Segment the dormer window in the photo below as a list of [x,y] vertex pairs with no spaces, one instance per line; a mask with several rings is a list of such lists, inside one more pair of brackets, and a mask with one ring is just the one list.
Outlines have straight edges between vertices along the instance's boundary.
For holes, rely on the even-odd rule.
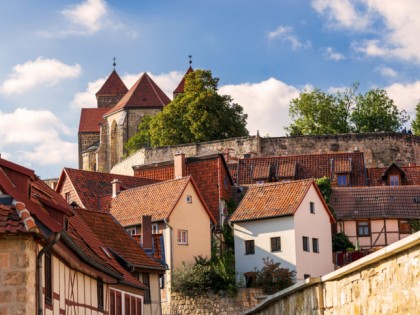
[[341,187],[345,187],[348,186],[348,175],[346,174],[341,174],[337,175],[337,185]]
[[399,186],[400,180],[398,175],[390,175],[389,178],[389,182],[390,186]]

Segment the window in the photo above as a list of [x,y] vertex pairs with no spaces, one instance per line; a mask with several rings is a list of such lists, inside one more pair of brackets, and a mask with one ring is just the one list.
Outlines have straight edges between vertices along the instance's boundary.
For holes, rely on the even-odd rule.
[[304,274],[304,279],[310,278],[310,275],[308,274]]
[[411,234],[411,227],[408,221],[406,220],[399,220],[399,233],[404,234]]
[[119,290],[110,289],[110,300],[109,304],[110,306],[110,310],[108,314],[113,315],[123,315],[121,314],[130,315],[142,315],[142,311],[143,307],[142,299],[140,296],[136,296],[125,292],[117,291]]
[[98,306],[98,310],[102,312],[104,309],[104,297],[103,284],[103,280],[102,278],[98,278],[97,281],[97,292]]
[[258,180],[257,179],[256,184],[264,184],[265,181],[263,180]]
[[142,273],[142,280],[143,284],[148,288],[144,290],[144,303],[146,304],[150,304],[151,302],[150,285],[150,281],[149,274],[147,273]]
[[52,297],[53,293],[52,286],[52,260],[51,253],[46,251],[45,256],[45,267],[44,271],[45,281],[45,303],[51,305],[53,301]]
[[312,248],[313,252],[318,253],[319,253],[319,240],[317,238],[313,238],[312,241]]
[[245,255],[250,255],[255,254],[255,249],[254,240],[248,240],[246,241],[245,242]]
[[165,274],[161,274],[160,276],[159,274],[159,283],[160,289],[164,289],[165,287]]
[[159,232],[158,224],[157,223],[153,223],[155,224],[152,224],[152,234],[158,234]]
[[309,252],[309,238],[305,236],[302,237],[303,245],[303,250]]
[[389,176],[390,186],[399,186],[399,176],[397,175],[391,175]]
[[70,192],[66,192],[65,195],[65,199],[68,204],[72,203],[71,202]]
[[348,186],[347,179],[347,175],[337,175],[337,185],[340,186]]
[[279,237],[274,237],[272,238],[271,239],[271,252],[276,252],[281,251],[281,238]]
[[315,213],[315,206],[314,202],[310,202],[310,213],[313,214]]
[[188,243],[188,231],[184,230],[178,230],[177,236],[177,240],[178,244],[185,245],[189,244]]
[[360,236],[370,236],[370,228],[369,221],[357,221],[357,235]]
[[126,228],[127,233],[130,235],[136,235],[136,228],[134,227],[132,228]]
[[186,198],[186,202],[188,203],[192,203],[192,196],[191,195],[187,195]]

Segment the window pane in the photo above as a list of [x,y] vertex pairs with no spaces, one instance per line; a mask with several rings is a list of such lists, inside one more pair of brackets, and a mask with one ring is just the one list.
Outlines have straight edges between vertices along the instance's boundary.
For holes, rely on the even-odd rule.
[[312,244],[313,252],[318,253],[319,253],[319,240],[317,238],[313,238],[312,240]]
[[250,241],[245,241],[245,253],[246,255],[250,255],[255,253],[254,242],[254,240],[248,240]]
[[275,238],[271,238],[271,252],[281,251],[281,241],[280,237],[273,237]]
[[309,241],[308,237],[303,236],[305,237],[302,238],[303,242],[303,250],[305,251],[309,251]]

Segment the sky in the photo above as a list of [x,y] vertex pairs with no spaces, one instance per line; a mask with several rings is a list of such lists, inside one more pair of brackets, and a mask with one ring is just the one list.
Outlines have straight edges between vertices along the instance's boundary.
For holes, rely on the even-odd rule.
[[414,118],[416,105],[420,98],[420,18],[420,0],[259,0],[165,0],[146,1],[88,0],[46,0],[40,1],[17,0],[2,2],[0,13],[0,145],[1,157],[34,170],[43,179],[58,177],[63,167],[78,167],[77,134],[81,108],[96,106],[95,94],[113,69],[113,58],[116,57],[116,69],[129,89],[144,71],[148,73],[169,97],[188,68],[188,56],[192,55],[192,68],[211,70],[214,77],[219,78],[219,93],[232,96],[248,115],[248,129],[251,135],[286,136],[284,127],[290,124],[288,110],[290,101],[302,92],[317,88],[327,92],[350,86],[354,82],[360,82],[359,92],[363,93],[372,88],[384,88],[400,110],[405,110]]

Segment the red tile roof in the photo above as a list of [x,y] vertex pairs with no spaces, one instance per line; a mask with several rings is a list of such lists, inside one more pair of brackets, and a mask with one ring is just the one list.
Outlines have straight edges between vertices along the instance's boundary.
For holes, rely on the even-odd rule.
[[[138,225],[142,223],[142,216],[147,215],[151,216],[153,222],[162,221],[169,218],[171,213],[177,204],[188,183],[192,183],[201,199],[201,196],[194,182],[190,176],[179,179],[170,180],[154,184],[122,191],[119,195],[112,200],[110,211],[113,215],[124,227]],[[204,201],[201,200],[212,221],[215,222]]]
[[250,186],[246,194],[230,219],[231,222],[254,220],[290,215],[294,215],[311,186],[315,187],[319,193],[313,180],[304,180],[285,182],[281,182],[257,185]]
[[420,186],[415,185],[411,186],[402,186],[392,187],[388,186],[368,187],[333,188],[330,200],[330,204],[338,220],[378,218],[420,219]]
[[14,206],[10,205],[6,205],[0,204],[0,234],[12,234],[29,233],[25,226],[22,220],[19,216]]
[[109,108],[82,108],[79,126],[79,133],[99,133],[100,131],[100,123],[102,122],[104,114],[109,111]]
[[107,210],[102,208],[104,204],[101,200],[104,196],[109,196],[112,192],[112,186],[111,182],[116,179],[120,182],[121,190],[152,184],[158,182],[158,180],[142,178],[138,177],[107,173],[88,171],[69,168],[64,168],[57,185],[56,190],[60,191],[66,177],[72,182],[75,193],[76,192],[83,204],[78,206],[90,209],[98,209]]
[[100,89],[96,94],[96,96],[118,95],[122,95],[127,94],[128,90],[124,83],[121,79],[117,72],[114,69]]
[[[326,176],[332,178],[335,173],[333,165],[339,166],[339,172],[351,170],[350,177],[351,186],[366,186],[366,180],[364,158],[363,152],[353,152],[351,153],[337,153],[321,154],[299,155],[291,155],[267,157],[255,158],[244,158],[239,160],[238,170],[234,179],[238,185],[246,185],[254,183],[253,173],[253,169],[260,167],[266,167],[271,166],[271,180],[276,181],[275,176],[280,177],[281,171],[289,175],[293,174],[293,165],[296,164],[295,175],[295,179],[299,179],[320,178]],[[287,164],[290,166],[287,172],[281,166]],[[235,168],[230,163],[229,169]]]
[[294,179],[296,175],[297,163],[298,162],[290,163],[282,163],[278,165],[278,167],[277,176],[280,178],[292,178]]
[[109,213],[100,211],[81,209],[74,209],[82,218],[97,236],[106,246],[133,265],[139,267],[159,270],[163,271],[165,268],[159,263],[149,257],[135,240],[131,238],[117,220]]
[[180,82],[176,89],[174,90],[173,94],[176,95],[182,93],[184,93],[185,83],[186,76],[190,73],[194,71],[192,67],[190,65],[187,71]]
[[170,99],[168,97],[148,75],[146,72],[140,78],[133,86],[116,105],[107,112],[106,115],[109,115],[123,109],[132,108],[162,108],[166,105],[170,103]]
[[[402,170],[401,177],[401,185],[420,185],[420,166],[403,166],[401,167],[395,164],[395,168]],[[368,168],[367,170],[369,186],[379,186],[386,185],[386,173],[394,164],[388,167]]]

